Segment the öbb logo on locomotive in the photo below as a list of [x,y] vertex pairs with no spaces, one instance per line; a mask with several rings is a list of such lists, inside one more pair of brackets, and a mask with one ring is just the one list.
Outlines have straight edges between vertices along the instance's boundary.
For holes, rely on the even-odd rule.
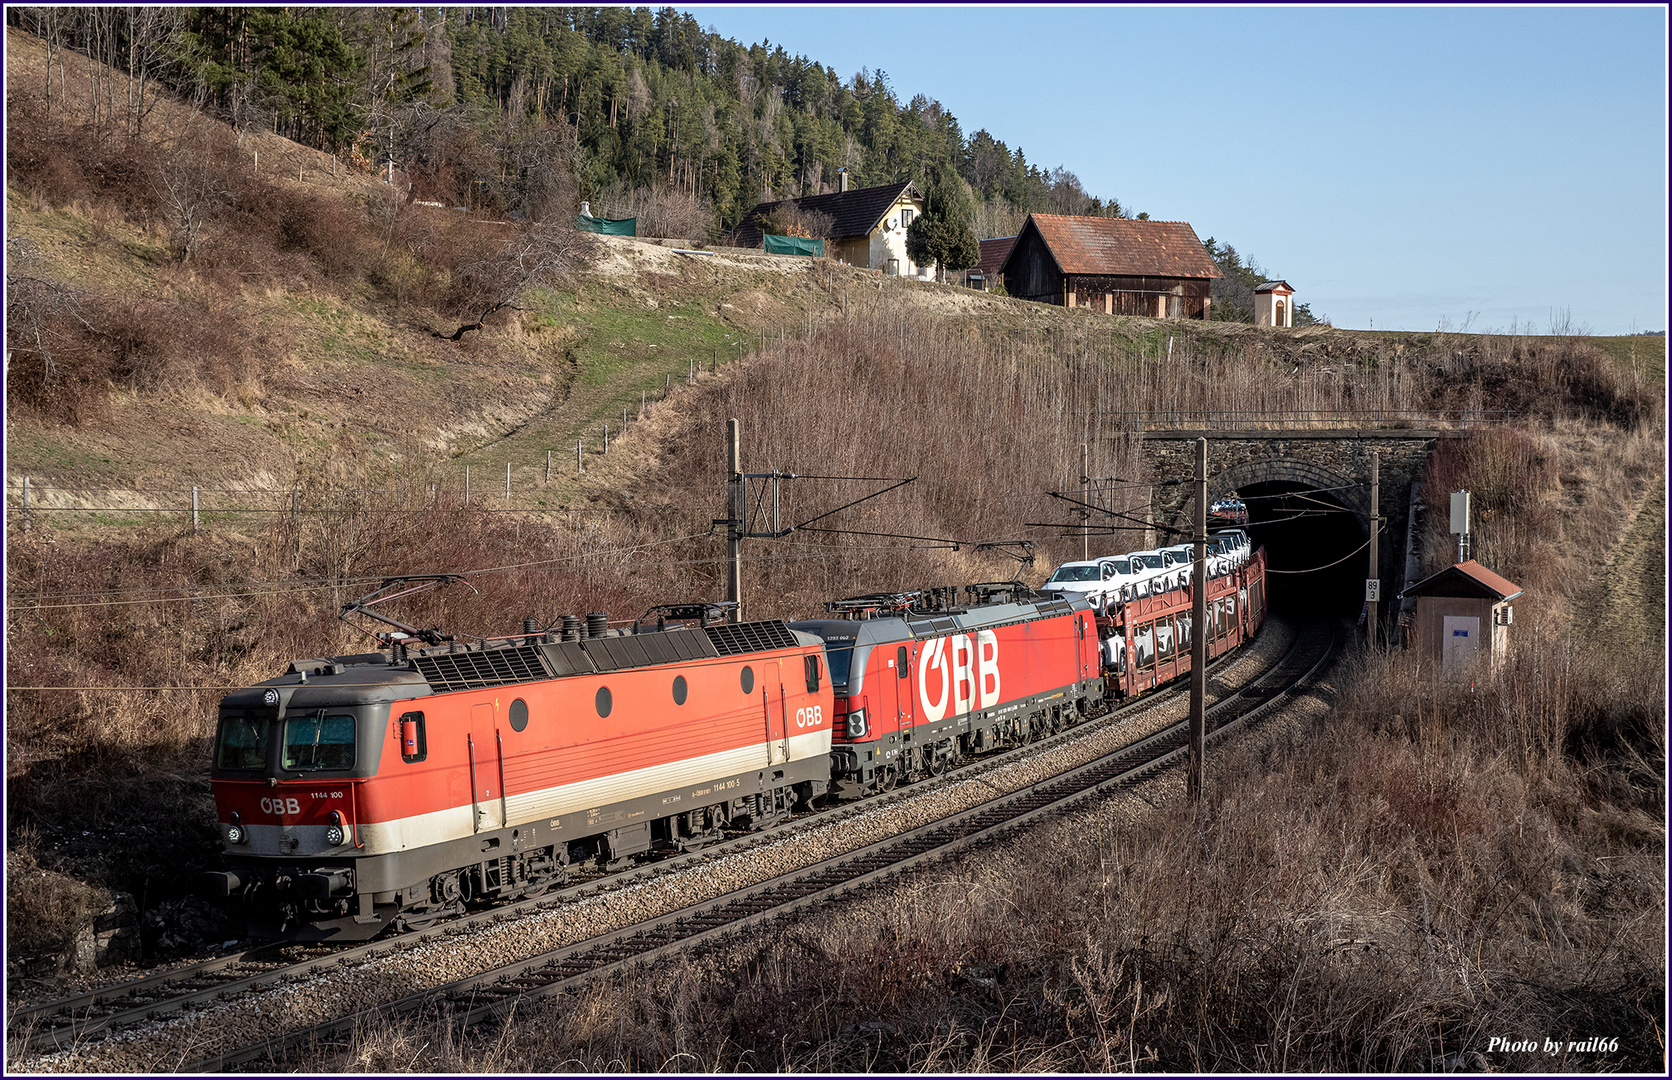
[[[966,757],[1020,744],[1078,722],[1189,672],[1193,582],[1147,593],[1057,596],[1008,582],[884,594],[829,602],[827,618],[727,623],[720,605],[670,605],[627,626],[610,627],[604,614],[567,618],[558,633],[527,619],[521,634],[465,641],[368,612],[373,597],[414,580],[400,577],[343,610],[390,623],[375,652],[294,662],[285,674],[223,698],[211,772],[227,869],[204,875],[203,891],[242,906],[251,936],[351,942],[461,912],[473,903],[541,892],[582,864],[608,868],[660,852],[692,850],[738,830],[762,829],[816,804],[855,799],[940,771]],[[1204,645],[1211,658],[1249,639],[1266,613],[1263,550],[1220,564],[1206,579]]]

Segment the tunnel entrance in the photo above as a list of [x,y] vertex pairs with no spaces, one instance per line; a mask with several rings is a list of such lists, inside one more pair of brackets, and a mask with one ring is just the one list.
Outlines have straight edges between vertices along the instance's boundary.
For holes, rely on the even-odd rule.
[[1237,491],[1249,510],[1249,532],[1256,546],[1265,546],[1269,578],[1268,594],[1272,610],[1300,615],[1357,618],[1364,602],[1364,581],[1368,574],[1367,531],[1358,514],[1347,508],[1336,494],[1296,481],[1279,480],[1243,484]]

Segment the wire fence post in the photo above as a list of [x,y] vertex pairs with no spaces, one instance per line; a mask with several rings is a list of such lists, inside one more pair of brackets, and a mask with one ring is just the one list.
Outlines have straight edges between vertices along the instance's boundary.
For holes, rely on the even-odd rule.
[[664,399],[668,396],[671,391],[671,374],[665,374]]
[[638,417],[643,418],[646,410],[647,392],[641,388],[641,404]]
[[576,448],[577,474],[584,474],[584,469],[582,457],[583,453],[583,440],[578,438]]
[[194,533],[199,532],[199,489],[195,484],[192,489],[192,507],[193,529]]
[[607,454],[609,446],[608,427],[606,422],[603,426],[602,453]]
[[467,465],[465,471],[464,500],[464,505],[468,507],[470,495],[470,466]]
[[30,480],[28,476],[24,476],[22,484],[22,518],[21,527],[23,532],[28,532],[30,528],[30,510],[29,506]]
[[511,463],[507,461],[506,470],[506,502],[508,509],[511,503]]
[[548,449],[546,456],[545,483],[549,484],[551,480],[552,450]]

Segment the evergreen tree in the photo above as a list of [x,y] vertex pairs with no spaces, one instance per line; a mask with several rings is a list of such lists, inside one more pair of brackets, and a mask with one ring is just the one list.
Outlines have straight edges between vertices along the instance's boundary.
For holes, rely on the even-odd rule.
[[938,166],[932,170],[933,179],[924,193],[924,212],[912,222],[907,231],[907,253],[913,261],[920,264],[939,263],[943,277],[946,270],[964,270],[976,265],[980,259],[979,241],[973,226],[975,211],[973,195],[967,182],[950,167]]

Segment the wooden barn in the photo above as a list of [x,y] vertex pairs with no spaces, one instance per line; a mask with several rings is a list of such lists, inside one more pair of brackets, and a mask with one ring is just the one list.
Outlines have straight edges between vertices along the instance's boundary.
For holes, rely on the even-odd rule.
[[1209,317],[1211,280],[1222,276],[1189,223],[1097,217],[1033,214],[1026,221],[1001,269],[1006,289],[1011,297],[1074,307],[1086,307],[1105,313],[1156,317],[1204,319]]

